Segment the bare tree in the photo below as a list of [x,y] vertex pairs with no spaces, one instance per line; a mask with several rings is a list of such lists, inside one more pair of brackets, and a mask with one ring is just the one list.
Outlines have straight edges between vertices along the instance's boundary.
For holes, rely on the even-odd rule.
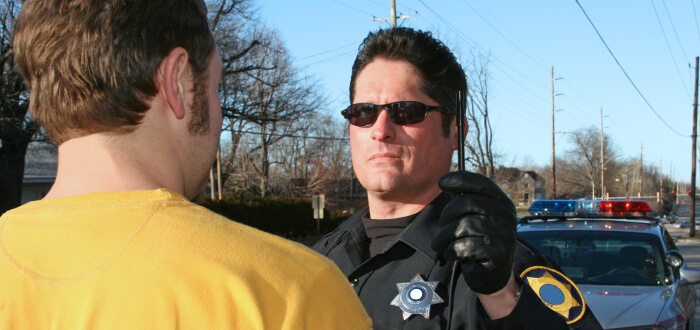
[[490,75],[488,71],[488,67],[489,61],[488,57],[480,53],[476,53],[472,52],[466,72],[468,81],[468,89],[466,109],[466,118],[469,125],[469,133],[467,137],[466,144],[469,154],[466,160],[474,167],[477,172],[494,179],[495,157],[493,147],[493,130],[490,122],[489,111],[489,81]]
[[28,145],[39,131],[39,127],[28,115],[28,92],[23,79],[14,61],[14,56],[11,39],[11,32],[22,2],[18,0],[4,0],[0,5],[0,55],[0,65],[2,65],[2,75],[0,79],[0,214],[21,204],[22,182],[24,174],[25,156]]
[[247,92],[246,80],[241,78],[244,73],[255,70],[270,70],[275,68],[262,67],[251,53],[262,47],[261,42],[263,32],[258,28],[261,24],[253,0],[208,0],[210,25],[218,46],[223,65],[223,75],[220,87],[220,94],[222,110],[224,119],[223,130],[229,133],[230,140],[222,150],[222,181],[226,186],[230,175],[237,171],[236,162],[236,157],[239,153],[238,148],[248,122],[245,118],[245,110],[250,107],[246,102],[250,99],[245,96]]
[[[563,193],[558,195],[568,195],[567,197],[601,196],[601,153],[600,132],[594,127],[589,127],[569,136],[572,147],[566,151],[563,159],[556,159],[560,169],[557,174],[557,183]],[[617,167],[618,151],[614,146],[610,137],[605,134],[604,141],[604,145],[605,159],[604,164],[605,170],[608,174],[605,181],[606,188],[609,182],[614,182],[614,176],[610,174],[616,173]]]
[[303,125],[303,129],[298,129],[296,137],[285,139],[285,143],[280,144],[286,147],[278,149],[278,157],[282,160],[280,166],[286,175],[288,182],[288,194],[304,196],[310,196],[316,194],[325,194],[329,203],[333,202],[334,195],[339,195],[352,178],[351,171],[351,164],[347,131],[347,123],[336,121],[332,115],[316,113],[296,123]]
[[[275,30],[270,30],[262,26],[257,26],[255,33],[259,45],[248,51],[249,60],[255,65],[252,69],[238,73],[235,77],[231,77],[230,90],[223,91],[226,103],[224,114],[232,134],[233,149],[228,158],[241,156],[240,161],[248,161],[250,167],[255,171],[257,178],[257,193],[264,196],[268,193],[271,165],[276,161],[270,157],[272,145],[289,135],[293,135],[298,127],[293,125],[299,118],[313,114],[320,99],[317,83],[314,79],[300,75],[292,65],[288,52]],[[248,150],[248,155],[239,155],[236,145],[242,138],[240,134],[254,134],[258,147]]]
[[655,166],[641,164],[640,157],[622,160],[616,163],[614,167],[606,166],[606,190],[610,193],[610,197],[635,199],[640,196],[652,201],[656,201],[656,194],[659,193],[661,198],[661,186],[659,169]]

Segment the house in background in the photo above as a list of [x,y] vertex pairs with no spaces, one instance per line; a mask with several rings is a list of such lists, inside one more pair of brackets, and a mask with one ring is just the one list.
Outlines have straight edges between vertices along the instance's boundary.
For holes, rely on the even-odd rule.
[[546,195],[545,184],[545,179],[533,171],[522,171],[516,168],[508,167],[500,167],[495,172],[495,181],[501,188],[511,199],[516,206],[528,206],[535,200],[544,199]]
[[25,156],[25,165],[24,176],[22,186],[22,192],[21,203],[24,204],[28,202],[41,199],[46,195],[55,181],[57,170],[57,147],[52,144],[44,142],[33,142],[28,145],[27,152]]

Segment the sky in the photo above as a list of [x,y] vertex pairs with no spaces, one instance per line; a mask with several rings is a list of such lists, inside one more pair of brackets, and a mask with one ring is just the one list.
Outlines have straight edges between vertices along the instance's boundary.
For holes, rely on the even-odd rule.
[[[490,113],[496,151],[504,155],[502,165],[517,166],[526,160],[539,165],[551,165],[552,147],[552,66],[554,74],[555,110],[555,151],[558,159],[571,147],[568,133],[590,127],[600,130],[602,109],[603,130],[617,148],[622,159],[643,157],[645,166],[659,166],[665,175],[690,183],[692,160],[692,127],[695,74],[695,58],[700,55],[700,0],[549,0],[527,1],[503,0],[396,0],[397,15],[419,15],[397,21],[398,25],[431,31],[449,46],[467,54],[472,48],[490,56]],[[372,19],[390,17],[390,0],[325,0],[321,1],[257,0],[261,16],[266,25],[278,30],[299,70],[318,79],[329,100],[328,104],[320,105],[319,109],[337,114],[349,104],[348,89],[351,68],[358,46],[370,31],[389,27],[389,21],[376,21]]]

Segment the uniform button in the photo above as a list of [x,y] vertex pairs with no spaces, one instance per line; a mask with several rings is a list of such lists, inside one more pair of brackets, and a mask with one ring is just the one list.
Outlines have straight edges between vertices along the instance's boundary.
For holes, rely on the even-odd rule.
[[357,279],[353,279],[351,282],[351,286],[353,286],[353,287],[357,285],[359,282],[360,281],[356,278]]

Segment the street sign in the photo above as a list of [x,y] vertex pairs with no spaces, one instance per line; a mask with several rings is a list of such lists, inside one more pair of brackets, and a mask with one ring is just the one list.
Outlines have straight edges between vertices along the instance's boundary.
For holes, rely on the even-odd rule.
[[325,206],[325,196],[323,195],[314,195],[312,198],[312,205],[314,212],[314,219],[322,219],[323,217],[323,210]]
[[314,212],[314,217],[317,221],[317,233],[320,234],[320,221],[323,217],[323,211],[325,204],[325,197],[322,193],[321,195],[314,195],[312,198],[312,205]]

